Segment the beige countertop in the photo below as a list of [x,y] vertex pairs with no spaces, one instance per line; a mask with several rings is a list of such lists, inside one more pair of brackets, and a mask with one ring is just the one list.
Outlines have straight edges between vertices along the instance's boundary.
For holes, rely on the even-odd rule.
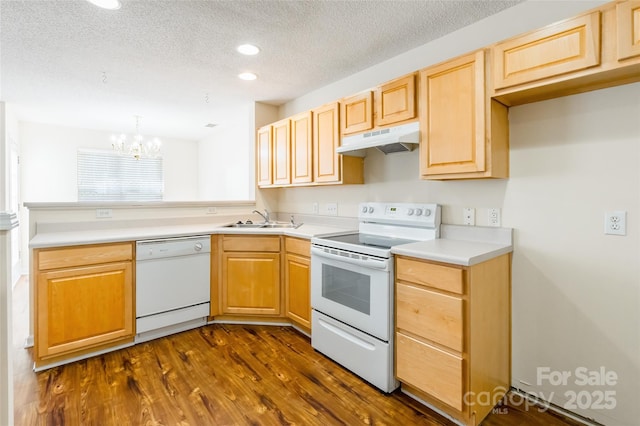
[[51,232],[37,233],[31,240],[29,245],[31,249],[77,245],[83,245],[116,242],[145,240],[186,236],[219,234],[261,234],[282,235],[307,239],[318,236],[326,236],[342,234],[357,231],[356,229],[316,224],[304,224],[297,228],[242,228],[224,227],[236,222],[228,221],[222,222],[162,226],[134,227],[105,229]]
[[[123,226],[105,227],[101,229],[86,229],[79,223],[75,230],[73,225],[62,228],[42,228],[48,231],[36,233],[30,242],[30,249],[144,240],[201,235],[224,234],[253,234],[282,235],[306,239],[357,232],[357,226],[343,224],[303,223],[299,228],[242,228],[226,227],[236,222],[228,217],[205,223],[175,223],[147,226]],[[468,227],[442,224],[440,238],[435,240],[410,243],[392,247],[392,253],[416,258],[466,266],[470,266],[512,251],[512,230],[507,228]]]
[[513,229],[509,228],[452,225],[442,224],[440,230],[440,238],[435,240],[404,244],[392,248],[392,253],[422,259],[465,266],[470,266],[513,251]]
[[492,258],[508,253],[512,252],[512,246],[508,244],[501,244],[482,242],[445,239],[437,239],[435,240],[411,243],[396,246],[392,248],[392,253],[417,258],[465,266],[469,266],[486,261]]

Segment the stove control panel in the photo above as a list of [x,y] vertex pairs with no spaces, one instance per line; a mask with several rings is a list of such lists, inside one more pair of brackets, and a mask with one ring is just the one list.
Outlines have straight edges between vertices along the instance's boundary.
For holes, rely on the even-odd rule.
[[440,206],[436,204],[416,203],[384,203],[371,202],[360,204],[359,213],[359,220],[366,222],[400,224],[413,225],[436,228],[440,226]]

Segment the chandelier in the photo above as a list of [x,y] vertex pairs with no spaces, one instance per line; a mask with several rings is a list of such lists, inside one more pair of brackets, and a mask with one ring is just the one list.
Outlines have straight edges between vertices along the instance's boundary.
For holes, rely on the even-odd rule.
[[146,141],[139,131],[139,126],[140,116],[135,115],[136,125],[136,132],[129,142],[127,135],[123,134],[111,136],[112,147],[114,151],[121,155],[132,155],[137,161],[142,157],[155,158],[159,157],[161,153],[161,141],[157,138]]

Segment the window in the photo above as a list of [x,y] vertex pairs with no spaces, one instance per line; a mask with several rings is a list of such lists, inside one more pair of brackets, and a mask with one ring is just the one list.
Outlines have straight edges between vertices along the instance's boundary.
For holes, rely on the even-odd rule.
[[162,158],[141,158],[137,160],[132,157],[121,155],[111,151],[80,149],[77,155],[78,201],[158,201],[163,199],[163,165]]

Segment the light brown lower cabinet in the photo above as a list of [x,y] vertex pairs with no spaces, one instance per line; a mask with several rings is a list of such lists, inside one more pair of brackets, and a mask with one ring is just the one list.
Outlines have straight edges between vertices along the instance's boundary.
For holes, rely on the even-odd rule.
[[467,267],[437,263],[396,255],[396,320],[395,373],[404,391],[448,414],[462,423],[476,426],[494,409],[490,402],[497,401],[508,391],[510,384],[510,294],[510,254],[505,254],[482,263]]
[[35,361],[36,367],[130,342],[135,334],[134,324],[133,243],[119,243],[34,250],[35,304]]
[[276,316],[281,315],[280,250],[280,236],[232,235],[222,235],[221,263],[221,314],[259,315]]
[[285,238],[285,281],[286,303],[286,315],[297,324],[301,326],[305,331],[310,332],[311,326],[310,280],[311,276],[310,271],[310,241],[290,237]]

